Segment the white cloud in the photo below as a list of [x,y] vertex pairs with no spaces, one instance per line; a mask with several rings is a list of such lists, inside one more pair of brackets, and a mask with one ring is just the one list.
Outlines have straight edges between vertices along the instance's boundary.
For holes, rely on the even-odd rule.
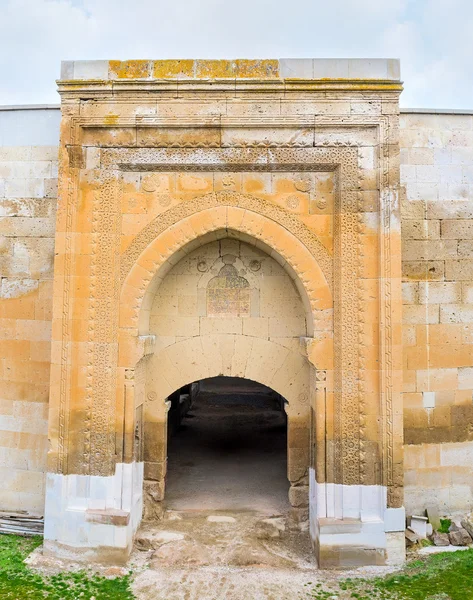
[[0,104],[58,102],[54,81],[59,76],[59,61],[67,59],[122,58],[297,57],[401,57],[405,89],[401,104],[413,106],[473,108],[473,5],[470,0],[348,0],[237,0],[233,2],[226,0],[0,0]]

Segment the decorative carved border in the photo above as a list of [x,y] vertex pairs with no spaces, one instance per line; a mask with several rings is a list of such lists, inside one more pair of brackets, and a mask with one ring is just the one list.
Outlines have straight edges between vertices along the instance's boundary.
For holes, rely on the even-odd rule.
[[316,259],[328,283],[331,287],[333,279],[332,258],[315,234],[296,216],[276,205],[254,196],[233,191],[224,190],[203,195],[165,211],[148,224],[134,239],[122,256],[120,270],[122,283],[141,254],[146,248],[159,234],[185,217],[211,207],[222,205],[235,206],[250,210],[267,217],[282,225],[295,236],[300,239]]
[[[357,147],[341,146],[337,147],[298,148],[290,147],[197,149],[153,148],[113,148],[101,150],[101,169],[104,176],[118,177],[116,170],[193,170],[281,170],[333,170],[340,168],[340,185],[336,203],[334,266],[338,275],[333,282],[336,302],[335,335],[336,376],[335,389],[338,406],[336,410],[336,471],[334,475],[337,482],[356,483],[363,480],[364,434],[363,395],[360,388],[359,355],[361,326],[358,313],[362,305],[361,290],[358,284],[360,257],[358,175]],[[383,194],[392,187],[389,178],[389,117],[370,116],[354,118],[334,116],[315,118],[315,125],[378,127],[380,142],[379,166],[381,177],[380,233],[383,237],[383,255],[381,259],[381,283],[383,310],[387,317],[381,335],[386,348],[386,361],[382,368],[383,420],[383,436],[385,440],[383,481],[392,486],[395,482],[395,463],[393,441],[393,399],[391,297],[390,280],[393,266],[387,258],[391,256],[391,206],[383,200]],[[112,356],[103,354],[100,344],[90,341],[90,371],[93,383],[89,411],[92,432],[97,425],[100,432],[84,448],[84,463],[93,462],[92,473],[109,471],[105,467],[100,469],[104,456],[113,456],[114,441],[104,439],[101,433],[109,426],[101,428],[100,424],[113,418],[115,386],[108,386],[110,414],[95,406],[104,401],[95,383],[100,381],[106,365],[116,364]],[[67,434],[68,342],[70,335],[67,312],[63,316],[61,383],[59,406],[59,448],[58,471],[64,472]],[[117,234],[115,249],[101,265],[93,256],[98,287],[106,281],[119,281],[117,272],[119,239]],[[106,223],[111,215],[114,224],[120,217],[120,193],[113,194],[115,207],[110,215],[101,209],[103,197],[99,191],[94,207],[94,221],[102,213],[99,222]],[[75,200],[77,182],[71,178],[67,203],[67,231],[71,232]],[[104,308],[97,299],[91,312],[91,331],[102,331]],[[106,248],[100,225],[96,232],[96,253],[101,254]],[[66,237],[66,281],[72,253]],[[71,118],[71,131],[78,132],[80,119]],[[114,287],[108,298],[112,303],[118,301]],[[107,273],[110,263],[117,276]],[[74,147],[77,136],[71,134],[70,141]],[[65,309],[68,296],[64,287]],[[82,472],[89,472],[85,463]]]
[[118,357],[118,318],[117,309],[119,301],[119,249],[121,229],[121,182],[116,173],[102,172],[103,181],[94,197],[91,278],[91,305],[89,317],[89,383],[87,391],[88,402],[86,412],[91,431],[90,447],[84,449],[84,461],[90,463],[91,473],[107,475],[114,470],[115,450],[116,365]]
[[[333,264],[336,275],[333,281],[335,308],[335,386],[336,416],[334,476],[335,481],[348,484],[358,484],[360,476],[359,375],[359,262],[360,258],[358,188],[359,176],[358,149],[349,147],[246,149],[235,148],[209,149],[140,148],[101,149],[101,164],[108,168],[130,171],[232,171],[236,170],[261,171],[339,170],[335,207]],[[158,231],[167,228],[182,218],[182,211],[197,212],[207,207],[209,199],[216,201],[219,195],[213,193],[189,202],[189,210],[184,206],[166,211],[139,234],[122,259],[121,275],[123,280],[134,262]],[[289,228],[305,243],[321,262],[321,267],[326,274],[333,271],[325,254],[321,255],[319,247],[307,236],[301,220],[282,209],[246,195],[226,192],[222,203],[246,200],[258,211]]]
[[[78,188],[79,168],[70,165],[70,171],[67,188],[67,193],[64,210],[65,214],[64,278],[62,300],[61,347],[60,381],[59,392],[58,445],[56,472],[61,473],[68,473],[67,456],[67,446],[69,426],[70,368],[70,362],[69,358],[71,337],[71,292],[73,281],[72,277],[73,267],[73,245],[74,241],[73,230],[77,208],[75,200],[75,195]],[[69,141],[74,147],[78,132],[75,120],[71,117],[69,125]],[[62,209],[59,204],[58,211]]]
[[380,176],[380,233],[381,238],[380,253],[380,298],[381,304],[380,327],[381,342],[380,347],[381,380],[380,387],[383,398],[381,404],[384,411],[382,422],[383,428],[383,482],[387,487],[387,507],[398,507],[403,504],[398,492],[402,487],[402,482],[398,479],[404,474],[396,473],[396,465],[394,443],[393,352],[393,325],[392,321],[393,299],[392,281],[394,268],[391,247],[393,234],[393,223],[395,207],[392,201],[398,198],[397,187],[391,180],[390,151],[390,119],[381,117],[379,126],[380,152],[379,160]]

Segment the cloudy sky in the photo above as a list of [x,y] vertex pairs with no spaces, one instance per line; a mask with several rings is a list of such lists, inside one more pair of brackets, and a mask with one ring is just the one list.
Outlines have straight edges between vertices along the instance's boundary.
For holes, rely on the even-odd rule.
[[405,90],[401,98],[402,107],[415,107],[473,109],[473,0],[0,0],[0,104],[35,103],[55,103],[59,101],[55,88],[61,60],[87,59],[170,58],[274,58],[303,57],[385,57],[400,58]]

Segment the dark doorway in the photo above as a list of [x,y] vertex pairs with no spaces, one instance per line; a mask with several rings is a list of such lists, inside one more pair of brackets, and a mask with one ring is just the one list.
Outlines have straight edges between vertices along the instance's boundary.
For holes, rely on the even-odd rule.
[[166,487],[166,503],[168,508],[176,510],[252,510],[274,514],[289,510],[287,470],[287,424],[283,398],[270,389],[258,383],[244,379],[227,377],[217,377],[200,381],[178,391],[170,397],[168,459],[168,467]]

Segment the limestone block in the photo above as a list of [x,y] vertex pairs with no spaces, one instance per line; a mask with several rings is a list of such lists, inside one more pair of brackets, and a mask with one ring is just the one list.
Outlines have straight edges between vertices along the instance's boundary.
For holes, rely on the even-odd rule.
[[444,304],[461,303],[461,284],[458,282],[419,282],[419,302],[422,304]]
[[449,536],[447,533],[440,533],[436,531],[433,535],[433,536],[432,540],[435,546],[448,546],[450,545],[450,541]]
[[409,324],[432,324],[439,323],[440,319],[440,312],[443,308],[437,304],[429,304],[427,305],[406,305],[403,309],[403,322]]
[[197,296],[193,295],[186,296],[180,295],[177,300],[178,300],[178,314],[181,316],[193,317],[199,315],[198,309]]
[[186,383],[208,377],[210,373],[206,371],[205,366],[196,362],[195,357],[202,354],[202,345],[199,335],[185,340],[167,348],[166,353],[168,359],[175,369],[176,378],[171,378],[166,372],[166,378],[177,390]]
[[449,304],[440,306],[440,323],[473,323],[473,307],[469,304]]
[[269,338],[269,324],[267,318],[257,317],[254,318],[250,317],[248,318],[242,319],[242,328],[243,335],[246,335],[258,337],[266,339]]
[[300,79],[311,79],[314,74],[314,68],[313,59],[280,59],[279,63],[280,65],[280,76],[286,79],[291,79],[295,78]]
[[419,392],[415,393],[403,393],[403,404],[405,409],[417,409],[423,407],[423,397],[422,393]]
[[411,183],[415,183],[417,178],[416,168],[413,164],[409,164],[401,163],[400,171],[401,177],[401,182],[404,184]]
[[406,189],[406,197],[408,201],[416,201],[433,202],[437,202],[439,198],[439,185],[436,183],[416,182],[414,183],[406,183],[405,187]]
[[248,360],[246,365],[245,376],[250,379],[257,381],[271,387],[271,382],[276,372],[281,368],[289,352],[284,348],[273,345],[266,341],[258,338],[252,338],[251,349],[248,356]]
[[434,324],[427,326],[417,325],[417,338],[419,345],[426,345],[437,346],[447,344],[454,344],[459,345],[463,343],[462,334],[462,326],[458,324]]
[[[432,165],[427,165],[424,164],[416,166],[415,172],[416,170],[416,181],[420,183],[423,182],[437,182],[441,180],[441,173],[440,168]],[[460,172],[460,180],[461,178],[461,170]]]
[[455,546],[466,546],[472,544],[472,538],[466,530],[462,528],[457,528],[459,529],[455,531],[451,531],[448,535],[451,544]]
[[425,240],[429,239],[431,240],[440,238],[440,220],[402,220],[402,240]]
[[447,260],[445,264],[445,275],[447,280],[460,281],[473,280],[473,259],[469,258],[470,259],[451,260]]
[[249,102],[244,100],[227,98],[226,115],[229,117],[245,117],[278,116],[280,112],[280,108],[279,103],[266,100],[263,100],[259,102]]
[[305,335],[306,334],[306,330],[299,317],[295,317],[275,318],[271,317],[268,319],[269,323],[269,337],[285,337]]
[[54,204],[50,199],[38,198],[10,198],[8,199],[3,199],[0,204],[0,216],[5,217],[50,217],[54,214],[55,208]]
[[156,462],[146,461],[144,467],[144,476],[146,480],[160,481],[164,479],[167,469],[167,462]]
[[415,282],[404,282],[402,285],[402,294],[403,304],[419,304],[419,283]]
[[31,146],[4,146],[0,148],[0,161],[26,161],[30,160],[31,156]]
[[463,303],[469,304],[473,304],[473,282],[471,283],[467,282],[463,282],[462,285],[462,299]]
[[51,161],[57,163],[58,159],[58,153],[59,151],[58,146],[40,145],[36,146],[32,146],[29,151],[30,153],[29,157],[31,161]]
[[462,258],[470,258],[473,254],[473,240],[459,240],[458,243],[458,256]]
[[473,524],[471,512],[466,518],[461,520],[461,527],[465,529],[469,534],[472,538],[473,536]]
[[196,315],[180,314],[179,311],[179,304],[180,298],[175,294],[166,294],[165,291],[172,291],[168,289],[164,289],[162,285],[158,293],[157,293],[151,308],[151,323],[158,323],[160,317],[179,316],[194,316]]
[[412,325],[403,325],[402,335],[403,346],[412,346],[416,344],[416,326]]
[[448,239],[449,240],[404,240],[402,247],[402,258],[406,261],[431,260],[433,261],[454,258],[457,256],[457,241]]
[[325,78],[346,79],[350,78],[359,79],[391,79],[395,80],[399,79],[400,73],[400,66],[398,60],[372,59],[367,60],[357,59],[313,59],[313,77],[316,79],[327,79]]
[[26,197],[37,198],[48,197],[46,191],[46,181],[52,181],[50,180],[45,180],[41,178],[24,178],[11,179],[5,179],[5,197],[19,198]]
[[420,369],[416,371],[416,387],[418,392],[431,391],[439,391],[456,389],[458,385],[458,370],[455,368],[445,368],[443,369],[428,369],[424,370]]
[[422,220],[426,218],[425,211],[426,213],[426,203],[424,199],[408,199],[407,196],[406,186],[405,185],[400,188],[401,213],[402,219],[409,219]]
[[255,527],[256,531],[255,536],[256,534],[257,539],[266,540],[275,539],[279,539],[284,532],[286,528],[284,519],[279,517],[280,518],[273,518],[263,519],[257,522]]
[[2,217],[0,220],[0,235],[12,237],[48,237],[53,238],[55,232],[53,219],[47,218],[8,217]]
[[289,491],[289,501],[293,507],[300,507],[307,506],[309,502],[309,486],[290,486]]
[[223,318],[219,317],[200,317],[200,335],[227,334],[242,334],[243,330],[243,319],[238,317],[227,317]]
[[93,79],[99,79],[104,80],[108,78],[108,70],[109,66],[108,61],[102,60],[89,60],[85,61],[61,61],[61,79],[82,79],[86,80]]
[[452,220],[444,219],[441,224],[441,234],[442,238],[449,239],[473,239],[473,223],[471,220],[461,219]]
[[467,367],[462,367],[458,369],[458,388],[461,390],[473,389],[473,367],[469,366]]
[[434,281],[443,280],[445,267],[445,262],[441,260],[435,260],[409,261],[403,260],[402,265],[402,273],[404,278],[414,280],[419,280]]
[[455,201],[449,200],[450,201],[440,202],[428,202],[426,208],[426,213],[427,219],[460,219],[467,220],[473,218],[473,208],[471,200],[460,199]]
[[408,164],[413,166],[418,165],[432,165],[435,163],[434,159],[435,153],[435,149],[433,148],[413,147],[408,149]]
[[468,161],[468,166],[463,166],[462,169],[462,182],[470,185],[473,184],[473,166],[471,166],[471,163],[473,163],[473,151],[470,151],[464,161]]
[[441,183],[456,184],[463,184],[463,170],[461,166],[451,164],[453,165],[443,165],[436,167],[440,176],[439,180]]
[[168,316],[164,319],[157,321],[153,331],[153,333],[159,336],[180,336],[187,337],[194,336],[199,334],[199,320],[193,317],[175,316],[176,317]]
[[386,535],[386,565],[401,565],[404,563],[406,554],[405,541],[404,532],[388,532]]
[[29,279],[7,278],[5,277],[1,279],[0,290],[0,298],[17,298],[28,294],[38,289],[39,283],[38,279]]

